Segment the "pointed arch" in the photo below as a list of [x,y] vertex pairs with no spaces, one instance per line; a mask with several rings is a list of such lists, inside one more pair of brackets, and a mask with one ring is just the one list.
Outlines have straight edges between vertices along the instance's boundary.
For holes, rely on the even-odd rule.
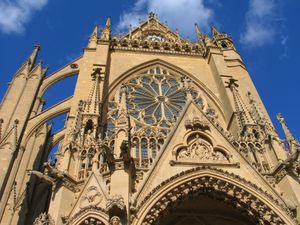
[[218,98],[210,89],[206,87],[206,85],[193,75],[179,67],[175,65],[165,61],[158,58],[157,59],[151,60],[135,66],[121,74],[117,79],[112,82],[110,86],[108,91],[107,91],[105,96],[104,94],[103,100],[106,101],[109,97],[115,90],[118,87],[133,74],[137,73],[142,70],[152,66],[162,66],[166,68],[179,74],[185,75],[195,82],[200,88],[210,99],[216,106],[221,113],[224,120],[225,122],[225,115],[223,109],[222,103],[221,102]]
[[198,167],[182,172],[166,180],[156,187],[145,197],[137,201],[136,211],[131,224],[136,224],[150,225],[159,220],[160,215],[167,215],[166,212],[170,206],[173,206],[183,199],[187,199],[200,192],[204,193],[207,195],[212,194],[212,197],[223,201],[239,210],[254,223],[258,224],[282,224],[293,225],[297,224],[296,219],[292,216],[292,212],[287,207],[276,200],[269,194],[254,184],[234,174],[226,172],[220,169],[216,169],[208,167]]
[[[103,225],[109,225],[109,216],[105,211],[103,208],[99,207],[92,206],[90,207],[83,208],[65,223],[67,224],[65,225],[83,225],[87,223],[83,223],[87,220],[93,219],[94,221],[99,222]],[[99,223],[94,223],[97,224]]]

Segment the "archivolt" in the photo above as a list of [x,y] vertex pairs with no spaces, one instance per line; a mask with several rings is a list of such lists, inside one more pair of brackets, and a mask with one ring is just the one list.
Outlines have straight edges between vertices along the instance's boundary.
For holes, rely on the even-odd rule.
[[224,111],[223,113],[222,107],[223,109],[222,104],[214,93],[204,85],[201,81],[191,74],[180,68],[172,64],[167,62],[160,59],[156,59],[149,61],[136,66],[128,70],[119,76],[116,80],[112,82],[106,95],[104,96],[103,101],[107,100],[107,99],[115,90],[120,85],[132,75],[135,74],[144,69],[153,66],[158,66],[160,65],[170,70],[180,74],[185,75],[195,82],[200,88],[210,99],[217,107],[218,108],[218,112],[222,113],[222,117],[225,118]]
[[173,204],[194,194],[205,192],[208,196],[210,195],[217,196],[227,203],[233,206],[250,218],[257,224],[279,224],[283,225],[286,224],[291,225],[298,224],[290,210],[284,205],[275,200],[271,196],[255,185],[238,176],[219,169],[215,169],[208,167],[198,167],[178,174],[163,182],[145,197],[136,208],[133,216],[132,217],[132,224],[140,224],[147,225],[154,224],[158,217],[163,214],[166,209]]
[[101,222],[101,224],[108,225],[109,217],[105,210],[99,207],[91,206],[90,207],[86,207],[81,209],[80,211],[70,218],[66,220],[65,224],[68,225],[78,225],[85,224],[84,222],[89,219],[92,218],[97,221]]

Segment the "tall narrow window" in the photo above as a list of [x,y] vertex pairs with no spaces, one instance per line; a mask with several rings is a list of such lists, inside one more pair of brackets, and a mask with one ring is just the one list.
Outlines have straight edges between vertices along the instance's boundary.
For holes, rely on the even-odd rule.
[[148,157],[148,147],[147,140],[146,138],[142,138],[141,143],[141,158],[143,159],[147,159]]
[[136,137],[133,141],[133,145],[135,149],[135,158],[139,158],[139,141]]
[[157,148],[155,139],[151,139],[150,142],[150,147],[152,155],[152,158],[155,159],[157,154]]

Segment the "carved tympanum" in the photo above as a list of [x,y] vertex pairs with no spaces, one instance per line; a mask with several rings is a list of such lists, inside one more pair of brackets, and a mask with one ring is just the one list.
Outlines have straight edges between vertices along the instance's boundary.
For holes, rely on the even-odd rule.
[[180,148],[177,152],[177,159],[194,159],[202,161],[203,160],[213,160],[228,161],[227,157],[223,152],[214,150],[212,146],[206,141],[200,138],[197,134],[196,137],[195,141],[191,142],[188,146]]

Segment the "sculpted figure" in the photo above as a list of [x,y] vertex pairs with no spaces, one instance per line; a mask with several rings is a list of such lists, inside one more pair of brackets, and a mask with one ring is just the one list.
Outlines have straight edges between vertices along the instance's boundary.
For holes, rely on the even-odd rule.
[[119,217],[115,216],[113,216],[110,221],[110,225],[122,225]]

